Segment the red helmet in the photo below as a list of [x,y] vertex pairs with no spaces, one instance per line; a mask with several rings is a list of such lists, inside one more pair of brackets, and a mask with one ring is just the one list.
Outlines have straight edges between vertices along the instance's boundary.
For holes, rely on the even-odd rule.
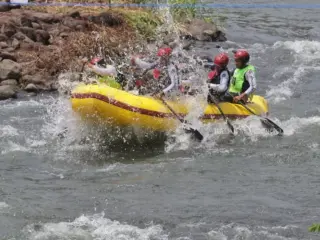
[[250,58],[250,57],[249,53],[245,50],[244,49],[240,49],[236,51],[234,55],[234,59],[236,60],[240,60],[244,62],[245,63],[249,62]]
[[100,61],[102,60],[102,58],[96,57],[94,58],[89,62],[93,65],[94,65]]
[[158,51],[157,56],[161,56],[159,57],[164,56],[170,56],[172,51],[172,49],[170,48],[160,48]]
[[224,68],[228,65],[229,61],[229,58],[227,54],[225,53],[221,53],[217,55],[214,59],[214,64],[222,68]]

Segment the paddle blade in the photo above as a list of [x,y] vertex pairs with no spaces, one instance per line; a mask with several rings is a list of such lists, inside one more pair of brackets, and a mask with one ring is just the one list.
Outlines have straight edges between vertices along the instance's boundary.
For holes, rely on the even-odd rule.
[[197,129],[189,128],[184,130],[187,132],[185,133],[189,133],[193,135],[192,136],[196,139],[201,142],[202,141],[204,137],[203,136]]
[[232,133],[233,135],[234,133],[234,128],[232,124],[231,124],[229,120],[226,121],[228,126]]
[[280,127],[275,123],[271,120],[267,118],[264,119],[269,122],[278,132],[278,135],[282,136],[284,132],[282,128]]
[[273,132],[273,129],[275,129],[278,133],[279,136],[282,136],[284,132],[282,128],[280,127],[275,123],[271,120],[267,118],[264,118],[260,119],[262,124],[269,132]]

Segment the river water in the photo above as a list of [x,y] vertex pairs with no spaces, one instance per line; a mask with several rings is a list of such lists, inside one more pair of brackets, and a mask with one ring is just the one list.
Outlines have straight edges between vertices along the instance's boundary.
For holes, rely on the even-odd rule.
[[[227,139],[223,133],[224,125],[202,126],[200,130],[206,134],[202,145],[192,143],[185,134],[178,132],[175,140],[164,140],[162,136],[143,138],[138,131],[125,131],[119,132],[88,128],[78,123],[76,117],[72,112],[68,99],[57,94],[29,97],[0,102],[0,176],[0,239],[20,239],[54,240],[151,239],[200,239],[234,240],[247,239],[320,239],[320,234],[308,233],[308,226],[320,220],[320,164],[319,160],[320,124],[320,85],[319,81],[320,67],[320,22],[319,9],[208,9],[207,14],[214,12],[215,18],[225,27],[229,42],[221,44],[227,50],[234,47],[247,47],[252,55],[252,61],[258,68],[258,93],[266,97],[270,105],[270,115],[285,131],[283,138],[263,131],[255,118],[234,122],[238,132],[234,139]],[[197,49],[216,54],[215,44],[198,43]],[[69,132],[62,140],[55,135],[67,125]],[[255,1],[249,3],[280,3],[280,1]],[[220,3],[240,3],[235,1],[220,1]],[[306,4],[319,2],[314,0],[302,2]],[[286,3],[299,3],[296,1],[286,1]]]

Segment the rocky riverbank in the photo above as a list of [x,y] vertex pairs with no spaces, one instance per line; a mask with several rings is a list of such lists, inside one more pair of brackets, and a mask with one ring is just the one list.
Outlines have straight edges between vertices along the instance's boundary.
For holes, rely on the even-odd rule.
[[[16,97],[18,91],[22,90],[30,92],[57,90],[56,80],[59,74],[66,71],[80,71],[82,66],[81,59],[85,57],[92,57],[99,53],[114,59],[123,59],[131,51],[141,51],[142,41],[148,40],[153,41],[149,33],[162,23],[160,19],[148,12],[141,10],[108,10],[94,14],[83,13],[78,11],[65,14],[40,12],[35,10],[3,8],[0,17],[0,100]],[[184,30],[179,33],[183,38],[203,41],[226,41],[225,35],[214,25],[201,20],[193,20],[185,23]],[[163,43],[170,44],[171,39],[167,36]]]

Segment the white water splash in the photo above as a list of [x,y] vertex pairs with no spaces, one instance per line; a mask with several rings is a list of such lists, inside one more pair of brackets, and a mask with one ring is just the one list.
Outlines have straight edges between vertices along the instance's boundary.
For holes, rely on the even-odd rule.
[[302,41],[294,41],[276,42],[273,47],[275,50],[281,48],[285,48],[291,50],[295,53],[294,57],[295,57],[296,62],[301,62],[303,59],[303,64],[307,66],[306,62],[307,63],[311,64],[311,67],[314,63],[316,65],[314,61],[320,59],[320,42],[316,41],[310,41],[304,40]]
[[26,147],[14,142],[10,141],[9,141],[7,146],[5,146],[5,150],[3,150],[2,149],[1,154],[6,154],[14,152],[30,152],[30,148]]
[[128,224],[124,224],[117,221],[113,221],[104,217],[104,213],[91,215],[87,216],[83,215],[71,222],[47,223],[42,225],[36,224],[29,225],[23,230],[27,238],[31,240],[41,240],[58,239],[62,240],[73,239],[94,240],[92,239],[101,240],[167,240],[168,236],[163,233],[163,228],[159,225],[151,225],[145,228],[140,228]]
[[240,239],[245,240],[261,239],[270,240],[302,240],[306,239],[297,237],[297,232],[302,231],[298,227],[293,225],[268,227],[260,226],[252,228],[231,223],[231,224],[221,226],[219,229],[208,232],[208,239],[213,240],[236,240]]
[[5,209],[9,208],[10,207],[7,203],[3,202],[0,202],[0,212]]
[[276,86],[270,86],[270,88],[266,94],[268,100],[277,103],[289,99],[293,96],[296,86],[300,86],[308,79],[305,79],[306,74],[313,71],[320,71],[319,62],[320,64],[320,42],[316,41],[304,41],[293,41],[277,42],[271,47],[272,51],[277,51],[280,49],[285,49],[290,50],[293,57],[293,61],[291,66],[280,70],[273,75],[273,78],[277,80],[280,76],[292,75],[288,79],[281,83]]
[[290,136],[300,131],[304,128],[311,125],[320,125],[320,116],[315,116],[311,117],[302,118],[296,117],[292,117],[289,119],[285,121],[281,122],[281,124],[285,130],[285,133],[283,133],[287,136]]
[[297,86],[295,85],[302,79],[300,78],[304,76],[306,69],[307,68],[302,67],[298,67],[295,71],[292,77],[285,81],[279,84],[277,87],[271,86],[269,91],[267,91],[266,96],[266,97],[270,102],[270,100],[276,103],[283,101],[291,97],[294,93],[293,86]]
[[118,163],[114,163],[116,164],[112,164],[105,167],[101,169],[97,169],[96,172],[118,172],[115,170],[121,170],[125,169],[126,165],[124,164]]
[[0,135],[1,139],[3,137],[7,137],[18,136],[19,134],[18,135],[18,130],[15,128],[9,125],[0,125]]

